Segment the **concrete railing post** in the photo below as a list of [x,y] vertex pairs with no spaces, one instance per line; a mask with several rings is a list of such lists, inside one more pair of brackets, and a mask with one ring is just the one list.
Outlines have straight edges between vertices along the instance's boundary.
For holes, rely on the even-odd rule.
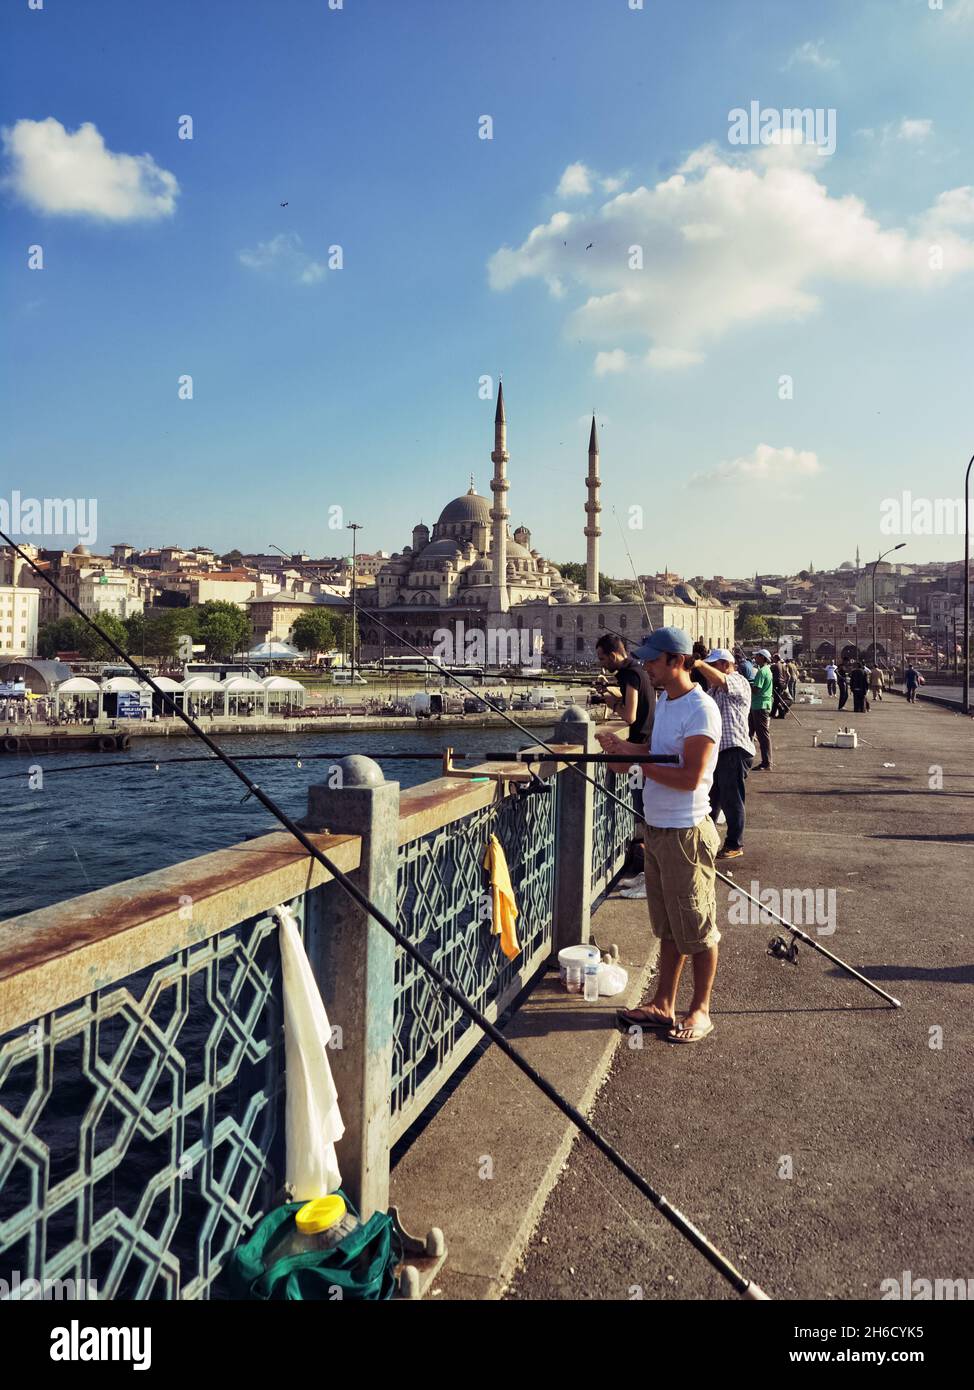
[[[344,1187],[364,1218],[389,1206],[389,1144],[395,956],[395,943],[385,930],[336,884],[317,897],[323,907],[313,913],[308,936],[308,952],[332,1027],[341,1029],[341,1045],[329,1048],[329,1058],[346,1132],[336,1148]],[[385,782],[381,768],[369,758],[355,755],[338,760],[330,769],[328,782],[309,787],[308,814],[301,824],[307,830],[362,836],[361,865],[352,877],[360,890],[394,922],[396,918],[399,815],[399,784]]]
[[[557,832],[554,898],[553,954],[567,946],[587,943],[590,935],[593,834],[594,786],[566,768],[559,774],[557,782]],[[585,753],[601,751],[595,740],[592,722],[585,708],[575,705],[566,710],[556,726],[550,741],[557,744],[576,744]],[[593,776],[593,766],[579,764],[589,777]]]

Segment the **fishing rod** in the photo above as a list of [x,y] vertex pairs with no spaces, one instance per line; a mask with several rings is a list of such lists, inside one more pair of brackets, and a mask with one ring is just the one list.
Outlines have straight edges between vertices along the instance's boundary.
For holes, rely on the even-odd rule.
[[14,549],[105,642],[168,705],[259,801],[352,898],[360,908],[371,916],[422,971],[431,976],[456,1006],[480,1028],[510,1060],[549,1099],[652,1204],[659,1213],[694,1246],[740,1296],[750,1300],[767,1301],[769,1297],[754,1281],[748,1280],[692,1222],[651,1185],[551,1083],[531,1066],[492,1022],[483,1015],[409,939],[309,837],[307,833],[224,751],[175,703],[109,635],[103,633],[93,621],[65,592],[0,530],[0,538]]
[[[44,769],[44,777],[55,774],[104,770],[159,769],[163,766],[183,764],[213,763],[220,760],[203,755],[195,756],[130,759],[126,761],[75,764]],[[486,762],[516,762],[526,764],[549,761],[549,757],[529,750],[461,752],[450,748],[451,759],[467,760],[476,759]],[[334,762],[349,755],[347,750],[337,752],[240,754],[235,756],[235,761],[278,761],[293,762],[299,767],[305,762],[328,760]],[[378,761],[408,761],[427,760],[443,763],[444,752],[382,751],[357,749],[358,753]],[[558,762],[604,764],[619,760],[606,754],[557,752]],[[678,755],[655,755],[645,759],[656,763],[678,764]],[[22,772],[0,775],[0,781],[18,779],[31,774]]]
[[639,579],[624,532],[614,504],[612,510],[617,522],[636,585],[644,610],[647,622],[651,629],[652,623],[646,602],[644,589]]

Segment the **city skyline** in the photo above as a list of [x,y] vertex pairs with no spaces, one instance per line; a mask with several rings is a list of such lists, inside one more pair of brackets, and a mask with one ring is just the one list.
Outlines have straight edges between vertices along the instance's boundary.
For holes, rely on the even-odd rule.
[[[128,6],[108,0],[89,15],[24,10],[3,20],[18,69],[8,71],[1,126],[12,354],[3,399],[9,434],[1,492],[97,498],[100,531],[92,549],[170,543],[334,553],[330,507],[363,524],[366,549],[399,550],[415,517],[429,521],[470,483],[486,496],[496,384],[503,373],[509,423],[511,528],[527,524],[546,557],[583,562],[586,447],[594,407],[602,446],[602,571],[630,575],[619,521],[639,574],[675,565],[685,574],[787,573],[797,550],[823,570],[908,540],[901,563],[956,562],[963,535],[883,534],[883,504],[900,497],[958,499],[969,452],[967,327],[974,304],[974,197],[967,158],[974,117],[955,102],[974,43],[974,8],[964,3],[821,5],[813,18],[702,3],[667,10],[586,4],[495,5],[490,22],[468,7],[416,3],[406,15],[385,4],[233,6],[233,20],[177,2],[146,27]],[[823,114],[798,136],[753,122],[789,108]]]

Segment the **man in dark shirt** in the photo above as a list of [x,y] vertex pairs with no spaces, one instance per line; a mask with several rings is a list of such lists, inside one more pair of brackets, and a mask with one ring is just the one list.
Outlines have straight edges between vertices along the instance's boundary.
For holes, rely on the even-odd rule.
[[[618,718],[626,721],[629,726],[627,742],[646,744],[651,737],[656,701],[656,691],[643,664],[629,655],[624,640],[616,634],[607,634],[599,637],[596,644],[596,654],[602,668],[607,674],[616,676],[620,689],[620,694],[607,690],[604,697],[608,709]],[[641,871],[643,806],[642,787],[633,787],[632,792],[633,806],[636,817],[636,835],[631,843],[627,865],[634,872]]]

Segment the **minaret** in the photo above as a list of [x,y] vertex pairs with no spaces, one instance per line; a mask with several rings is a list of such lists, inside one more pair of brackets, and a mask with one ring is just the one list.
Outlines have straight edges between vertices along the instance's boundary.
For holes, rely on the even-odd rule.
[[599,467],[599,447],[595,417],[593,413],[588,452],[588,474],[586,480],[588,492],[585,508],[587,523],[584,529],[587,543],[586,554],[586,590],[598,597],[599,592],[599,537],[602,531],[598,524],[598,515],[601,510],[601,506],[598,500],[598,490],[600,486]]
[[509,609],[509,597],[506,574],[507,559],[506,542],[507,520],[510,514],[506,504],[506,494],[509,488],[506,472],[509,455],[506,446],[506,419],[502,382],[498,388],[498,396],[495,414],[495,444],[491,456],[494,467],[494,474],[490,484],[493,497],[493,506],[490,513],[492,524],[492,538],[491,551],[492,573],[490,612],[494,614],[506,613]]

